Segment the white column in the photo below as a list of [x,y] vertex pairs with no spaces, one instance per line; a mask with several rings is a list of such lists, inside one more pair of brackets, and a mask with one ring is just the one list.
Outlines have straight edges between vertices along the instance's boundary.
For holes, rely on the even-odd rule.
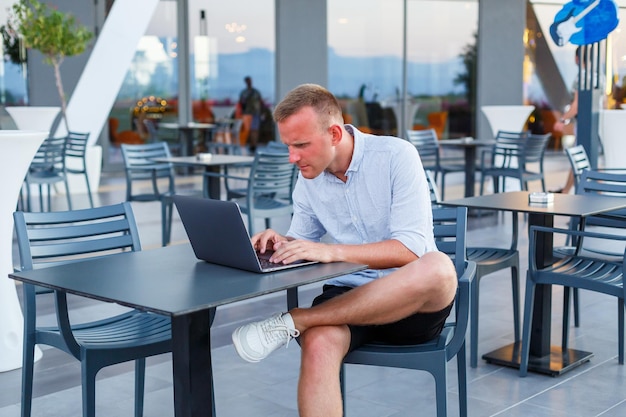
[[13,233],[13,216],[22,183],[31,161],[40,145],[48,135],[48,131],[34,131],[0,130],[0,177],[3,178],[0,193],[4,196],[0,200],[0,373],[21,367],[22,363],[23,329],[23,318],[14,281],[8,278],[8,274],[13,271],[12,249]]
[[[144,34],[159,3],[159,0],[135,0],[133,1],[116,1],[113,6],[98,37],[89,59],[73,92],[67,108],[68,123],[72,131],[90,134],[89,143],[94,146],[106,122],[136,51],[137,45]],[[99,183],[102,151],[90,152],[88,148],[87,162],[92,190],[97,190]],[[86,188],[83,180],[78,179],[70,184],[72,191]],[[65,126],[62,122],[53,136],[62,136],[66,134]]]

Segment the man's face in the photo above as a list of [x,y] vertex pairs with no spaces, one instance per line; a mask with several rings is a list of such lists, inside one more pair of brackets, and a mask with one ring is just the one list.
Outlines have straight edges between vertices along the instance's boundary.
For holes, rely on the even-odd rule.
[[278,128],[281,139],[289,148],[290,162],[296,165],[300,170],[304,178],[311,179],[316,177],[329,167],[333,161],[335,154],[335,147],[333,143],[333,137],[330,129],[322,127],[314,110],[310,107],[305,107],[299,111],[278,124]]

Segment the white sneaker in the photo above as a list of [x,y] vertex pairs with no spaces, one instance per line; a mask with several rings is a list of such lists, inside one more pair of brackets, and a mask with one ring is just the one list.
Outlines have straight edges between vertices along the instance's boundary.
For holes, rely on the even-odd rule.
[[293,338],[298,337],[300,333],[296,328],[290,313],[284,313],[261,321],[247,324],[238,328],[233,332],[232,337],[233,343],[237,352],[241,358],[249,362],[258,362],[266,357],[271,353],[289,342]]

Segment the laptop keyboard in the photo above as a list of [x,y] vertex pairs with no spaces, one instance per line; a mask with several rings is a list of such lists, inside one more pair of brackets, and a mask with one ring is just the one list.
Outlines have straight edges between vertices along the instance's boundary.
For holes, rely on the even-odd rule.
[[257,256],[259,260],[262,269],[272,268],[278,266],[283,265],[280,263],[276,263],[272,262],[269,260],[272,254],[271,250],[264,253],[257,252]]

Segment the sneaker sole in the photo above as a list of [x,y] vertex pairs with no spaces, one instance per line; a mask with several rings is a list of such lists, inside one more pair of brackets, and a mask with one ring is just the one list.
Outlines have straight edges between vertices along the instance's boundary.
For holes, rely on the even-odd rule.
[[240,339],[239,336],[241,332],[242,328],[238,327],[232,334],[232,340],[236,351],[240,357],[246,361],[251,363],[255,363],[260,362],[260,359],[254,358],[248,355],[245,351],[240,343]]

